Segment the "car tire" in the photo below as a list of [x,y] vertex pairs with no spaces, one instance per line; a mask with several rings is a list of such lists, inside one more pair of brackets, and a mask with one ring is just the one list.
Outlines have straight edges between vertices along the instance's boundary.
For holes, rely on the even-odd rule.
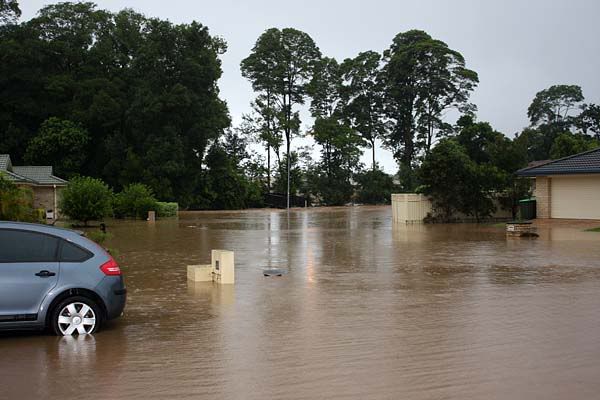
[[99,330],[102,322],[102,315],[99,306],[92,300],[86,297],[80,296],[73,296],[65,299],[58,303],[56,307],[52,310],[50,324],[53,332],[59,336],[64,336],[88,334],[93,334]]

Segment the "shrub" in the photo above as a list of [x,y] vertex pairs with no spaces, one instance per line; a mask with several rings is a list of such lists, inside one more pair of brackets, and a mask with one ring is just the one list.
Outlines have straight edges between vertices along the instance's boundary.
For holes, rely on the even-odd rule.
[[361,173],[356,176],[356,180],[359,184],[358,199],[359,203],[372,204],[389,204],[391,200],[391,195],[394,187],[393,178],[382,170],[376,169],[374,170],[369,170]]
[[172,217],[177,216],[178,210],[179,208],[178,203],[174,202],[158,202],[156,203],[157,207],[157,213],[159,217]]
[[44,221],[43,217],[39,218],[37,213],[33,206],[33,192],[28,188],[19,188],[12,182],[5,178],[3,174],[0,171],[0,220],[20,221],[31,222],[42,222]]
[[114,236],[113,235],[109,233],[101,231],[90,231],[85,233],[86,238],[87,237],[98,244],[103,245],[106,241],[106,240],[110,239]]
[[149,211],[153,210],[157,210],[157,202],[151,189],[146,185],[139,183],[135,183],[127,186],[120,193],[115,196],[114,207],[115,216],[118,218],[130,217],[131,218],[140,218],[145,219]]
[[102,180],[89,177],[77,177],[72,179],[62,193],[62,197],[60,203],[60,210],[71,218],[83,222],[85,226],[89,221],[96,220],[101,220],[112,213],[113,192]]

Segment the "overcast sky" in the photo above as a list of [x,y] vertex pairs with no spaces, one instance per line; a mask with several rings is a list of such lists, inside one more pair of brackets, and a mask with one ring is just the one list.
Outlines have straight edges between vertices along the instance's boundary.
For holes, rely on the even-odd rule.
[[[600,103],[600,23],[600,0],[553,1],[549,0],[497,0],[493,1],[475,0],[364,1],[350,0],[316,0],[291,2],[278,0],[245,1],[137,0],[97,0],[98,7],[115,11],[125,8],[131,8],[146,15],[181,23],[196,20],[209,27],[211,34],[223,37],[228,42],[228,52],[222,57],[224,74],[219,83],[222,98],[227,101],[234,122],[238,121],[241,114],[249,111],[249,103],[253,96],[250,84],[240,75],[239,64],[249,53],[259,35],[270,27],[293,27],[306,32],[313,38],[324,54],[341,60],[366,50],[382,51],[388,47],[396,34],[411,29],[425,30],[435,38],[442,40],[465,57],[468,66],[479,74],[480,83],[471,98],[478,107],[478,120],[488,121],[497,129],[511,137],[528,124],[526,110],[536,92],[554,84],[576,84],[582,87],[587,102]],[[21,0],[22,19],[30,19],[44,5],[53,1]],[[379,150],[379,158],[387,172],[396,172],[396,166],[388,151]],[[363,161],[369,166],[368,151]]]

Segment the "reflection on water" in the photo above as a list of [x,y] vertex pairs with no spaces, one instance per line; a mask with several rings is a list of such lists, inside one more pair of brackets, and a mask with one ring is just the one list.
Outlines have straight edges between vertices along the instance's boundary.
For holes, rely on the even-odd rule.
[[[97,399],[212,398],[216,399],[411,398],[511,399],[518,398],[596,398],[600,386],[600,235],[567,226],[542,226],[538,240],[506,240],[503,230],[487,225],[392,225],[390,208],[351,208],[320,210],[226,212],[214,213],[183,213],[179,220],[161,220],[152,225],[142,221],[111,223],[108,228],[114,236],[109,246],[117,248],[130,292],[126,315],[93,337],[61,338],[36,334],[3,334],[0,338],[0,398],[75,398],[82,395]],[[214,247],[236,251],[236,286],[186,282],[186,264],[207,264]],[[281,268],[290,272],[280,277],[263,277],[264,268]]]

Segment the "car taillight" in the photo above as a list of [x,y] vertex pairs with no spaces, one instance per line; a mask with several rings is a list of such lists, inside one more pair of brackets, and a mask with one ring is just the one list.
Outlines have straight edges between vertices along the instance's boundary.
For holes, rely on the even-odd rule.
[[110,259],[106,262],[100,266],[101,271],[106,275],[111,276],[116,276],[121,275],[121,271],[120,268],[116,262],[111,256]]

